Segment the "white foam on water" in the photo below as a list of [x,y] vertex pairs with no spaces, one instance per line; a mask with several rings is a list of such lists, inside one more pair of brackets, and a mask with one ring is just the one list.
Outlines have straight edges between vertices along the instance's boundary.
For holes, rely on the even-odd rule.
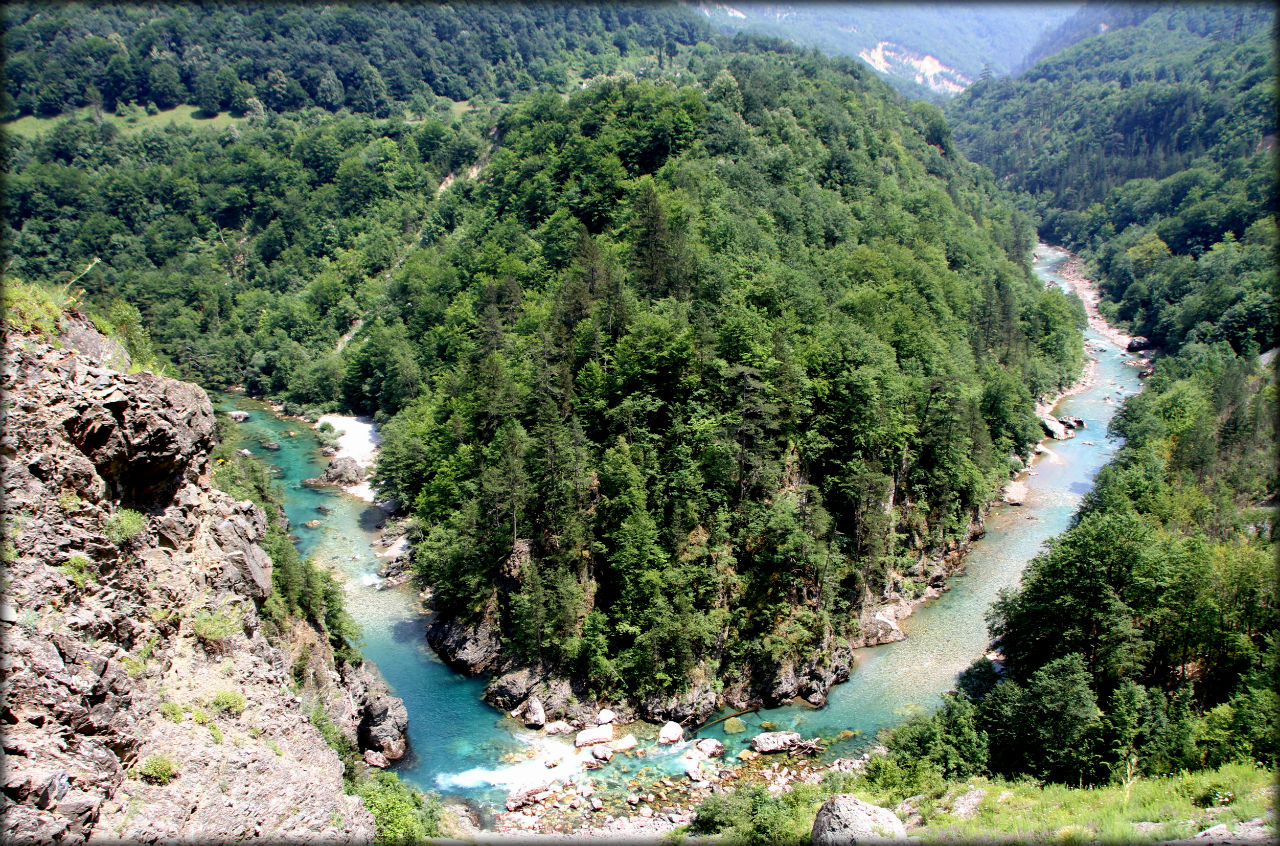
[[359,581],[362,586],[369,587],[377,586],[382,583],[383,579],[377,575],[372,573],[365,573],[360,576]]
[[[442,788],[469,788],[498,787],[510,790],[528,787],[556,780],[562,781],[582,771],[582,763],[572,745],[543,736],[516,732],[516,738],[527,743],[537,751],[535,757],[513,764],[490,768],[476,767],[457,773],[438,773],[435,779],[437,785]],[[545,763],[550,760],[559,761],[557,766],[548,768]]]

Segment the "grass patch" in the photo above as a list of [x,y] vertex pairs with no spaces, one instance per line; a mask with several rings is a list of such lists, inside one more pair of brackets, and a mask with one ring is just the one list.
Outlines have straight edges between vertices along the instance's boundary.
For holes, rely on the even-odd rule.
[[82,503],[79,497],[73,490],[65,489],[60,494],[58,500],[59,507],[64,513],[73,514],[80,510]]
[[[771,797],[760,785],[743,786],[733,793],[711,795],[702,803],[690,828],[694,834],[725,834],[728,841],[752,844],[806,842],[818,809],[833,793],[851,793],[873,804],[892,809],[907,795],[922,797],[912,801],[925,822],[908,833],[924,842],[976,842],[993,838],[1021,842],[1077,842],[1130,843],[1187,837],[1221,822],[1233,828],[1238,823],[1264,816],[1275,772],[1247,763],[1232,763],[1220,768],[1092,788],[979,778],[945,782],[940,779],[917,780],[910,784],[873,775],[828,774],[819,785],[798,785],[780,795]],[[950,813],[953,800],[976,787],[987,792],[970,817],[964,820]]]
[[209,704],[210,709],[216,713],[229,713],[235,716],[239,716],[244,712],[246,705],[246,698],[239,692],[227,690],[220,690],[213,697]]
[[228,610],[220,609],[212,613],[203,612],[197,615],[192,623],[192,629],[198,639],[207,644],[214,645],[220,645],[238,631],[241,625],[240,615],[234,609]]
[[[231,126],[243,124],[246,118],[236,118],[225,112],[211,118],[204,117],[197,107],[187,103],[149,115],[142,109],[133,110],[123,116],[103,111],[102,121],[113,125],[124,134],[136,133],[146,129],[159,129],[171,124],[181,127],[224,129]],[[40,117],[29,115],[3,124],[3,130],[12,135],[29,139],[49,130],[62,121],[88,119],[92,117],[92,107],[82,107],[71,112],[52,117]]]
[[182,709],[178,704],[171,702],[162,702],[159,708],[161,715],[165,718],[175,723],[182,723],[184,715]]
[[88,583],[97,583],[97,576],[90,568],[90,561],[83,555],[73,555],[57,569],[61,572],[75,584],[77,588],[83,590]]
[[12,279],[5,279],[3,283],[3,323],[5,331],[25,335],[53,336],[58,334],[63,310],[62,305],[63,297],[45,287]]
[[144,516],[140,513],[131,509],[120,509],[107,520],[104,529],[104,533],[108,539],[117,546],[121,546],[139,536],[147,528]]
[[220,728],[215,723],[209,723],[207,727],[214,742],[220,744],[224,742],[224,735]]
[[[952,838],[969,841],[983,835],[1000,834],[1027,841],[1062,840],[1120,842],[1186,837],[1218,823],[1232,825],[1264,815],[1266,802],[1264,789],[1274,781],[1274,772],[1239,763],[1209,770],[1084,789],[1058,785],[1039,785],[1033,782],[1006,782],[975,779],[948,790],[954,795],[964,791],[971,783],[988,791],[972,817],[962,820],[947,812],[934,815],[918,833],[923,839]],[[1206,813],[1206,807],[1216,807],[1214,814]],[[1156,824],[1138,829],[1136,823]]]

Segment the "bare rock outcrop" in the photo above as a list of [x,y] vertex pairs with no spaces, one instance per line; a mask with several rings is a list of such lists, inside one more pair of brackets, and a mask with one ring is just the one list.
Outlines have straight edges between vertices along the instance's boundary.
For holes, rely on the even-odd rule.
[[[8,404],[0,449],[8,583],[0,620],[4,769],[0,839],[11,842],[291,840],[367,843],[373,840],[373,819],[360,798],[344,794],[342,763],[307,717],[307,703],[289,691],[289,656],[267,633],[257,607],[271,589],[272,563],[261,547],[268,524],[260,509],[212,488],[209,455],[214,435],[213,407],[199,387],[145,373],[127,375],[99,365],[116,353],[82,321],[73,319],[59,349],[39,338],[7,338],[0,384]],[[385,750],[399,718],[394,704],[375,696],[367,731]]]
[[850,794],[836,794],[826,801],[817,814],[811,832],[811,846],[848,846],[852,844],[906,839],[905,826],[892,811],[860,800]]
[[347,486],[356,485],[365,480],[366,470],[353,458],[344,456],[332,458],[323,474],[319,477],[304,480],[303,484],[311,486]]

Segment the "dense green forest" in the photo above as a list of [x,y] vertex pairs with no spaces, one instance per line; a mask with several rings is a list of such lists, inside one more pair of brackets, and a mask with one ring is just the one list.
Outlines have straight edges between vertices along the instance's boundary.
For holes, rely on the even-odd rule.
[[[1127,441],[1086,497],[1074,525],[1031,563],[1018,589],[1001,596],[987,619],[1003,653],[1003,674],[984,659],[973,666],[937,714],[920,717],[894,732],[889,744],[896,767],[955,778],[984,774],[1080,784],[1119,782],[1242,761],[1274,767],[1280,758],[1277,688],[1280,684],[1275,527],[1275,372],[1258,354],[1276,345],[1275,276],[1276,248],[1274,148],[1275,68],[1269,38],[1273,19],[1250,7],[1210,8],[1147,8],[1142,24],[1084,41],[1012,81],[990,82],[966,96],[955,137],[978,157],[1017,136],[1036,141],[989,158],[998,175],[1037,193],[1044,235],[1082,252],[1105,294],[1103,313],[1164,349],[1142,394],[1130,399],[1111,425]],[[1010,115],[1045,96],[1060,118],[1032,109],[1010,124]],[[1081,108],[1062,109],[1057,94]]]
[[1112,425],[1128,441],[1085,499],[1076,524],[1030,565],[1018,590],[1001,597],[988,618],[1005,656],[1005,679],[999,683],[989,660],[974,666],[937,714],[917,719],[894,732],[889,747],[900,766],[936,768],[949,778],[988,773],[1009,777],[1027,775],[1049,781],[1096,784],[1247,761],[1274,767],[1280,759],[1280,655],[1274,531],[1276,393],[1272,374],[1222,343],[1188,345],[1178,356],[1161,360],[1144,393],[1130,400]]
[[367,378],[355,401],[397,407],[399,381],[384,364],[400,339],[414,339],[422,388],[386,426],[379,475],[385,489],[412,503],[424,532],[415,557],[444,612],[465,617],[499,612],[509,647],[614,696],[679,690],[701,672],[730,684],[817,655],[828,637],[855,635],[858,611],[923,553],[957,537],[1006,476],[1010,455],[1035,440],[1032,395],[1069,381],[1079,367],[1078,313],[1064,297],[1033,282],[1023,264],[1031,234],[975,169],[948,153],[936,109],[901,110],[855,65],[777,47],[705,61],[696,88],[606,81],[571,97],[537,96],[504,113],[496,126],[502,141],[480,182],[457,193],[437,249],[413,254],[391,284],[376,328],[348,365]]
[[992,80],[975,86],[951,107],[957,146],[1016,187],[1030,191],[1042,217],[1041,236],[1084,254],[1098,273],[1109,302],[1103,306],[1110,319],[1170,351],[1188,342],[1228,341],[1237,352],[1266,350],[1277,344],[1274,282],[1276,81],[1273,13],[1251,5],[1220,7],[1168,7],[1149,12],[1140,25],[1118,29],[1080,43],[1013,80]]
[[[938,713],[910,722],[890,739],[892,767],[953,778],[977,772],[1088,784],[1246,759],[1275,763],[1274,390],[1257,354],[1276,345],[1273,17],[1250,8],[1153,10],[1134,25],[1082,41],[1016,79],[980,81],[951,110],[956,135],[937,107],[904,103],[860,64],[753,37],[716,38],[680,7],[394,7],[104,6],[7,9],[9,114],[186,102],[248,116],[231,128],[152,127],[130,132],[93,115],[5,145],[7,277],[78,284],[134,353],[211,387],[235,386],[287,400],[291,410],[370,413],[384,426],[378,481],[415,516],[415,563],[445,620],[496,619],[508,652],[575,679],[587,693],[638,699],[701,684],[763,688],[781,667],[823,662],[833,641],[856,636],[860,611],[888,591],[917,596],[928,580],[923,560],[959,540],[1039,434],[1033,400],[1073,380],[1082,362],[1081,304],[1037,283],[1026,266],[1035,231],[1001,184],[1030,191],[1043,235],[1081,252],[1103,283],[1105,313],[1169,353],[1113,425],[1128,441],[1084,505],[1076,526],[1050,546],[991,613],[1007,676],[980,663]],[[344,646],[352,635],[332,586],[294,556],[278,525],[271,539],[278,566],[267,619],[303,616]],[[224,449],[220,484],[270,506],[267,479]]]
[[10,272],[24,278],[78,279],[131,342],[210,386],[238,384],[309,409],[372,413],[385,422],[380,481],[415,513],[423,534],[415,556],[444,614],[466,618],[495,609],[509,649],[619,696],[682,689],[696,673],[746,682],[789,663],[824,660],[819,646],[831,636],[855,636],[860,609],[890,585],[909,594],[925,589],[918,558],[958,539],[1038,433],[1033,398],[1071,381],[1080,366],[1079,306],[1033,281],[1025,262],[1034,234],[985,175],[958,157],[936,108],[902,105],[858,63],[742,37],[674,48],[655,83],[615,74],[571,95],[537,93],[516,104],[406,118],[317,110],[262,114],[224,131],[172,127],[119,133],[109,121],[75,120],[8,147]]
[[5,93],[0,114],[53,116],[86,105],[112,111],[131,102],[161,108],[192,102],[208,113],[290,112],[312,106],[384,117],[407,105],[425,113],[438,96],[457,101],[480,97],[504,99],[545,86],[563,88],[571,79],[616,71],[622,58],[635,53],[669,54],[710,34],[705,23],[670,4],[460,3],[449,6],[424,3],[364,3],[323,5],[278,3],[127,4],[96,3],[12,4],[5,8]]

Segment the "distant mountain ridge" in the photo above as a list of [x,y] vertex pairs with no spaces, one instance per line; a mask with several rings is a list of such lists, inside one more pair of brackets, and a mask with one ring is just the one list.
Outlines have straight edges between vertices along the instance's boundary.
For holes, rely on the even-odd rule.
[[908,96],[938,99],[955,95],[986,73],[1001,75],[1014,72],[1023,55],[1076,12],[1075,4],[992,5],[912,4],[794,4],[689,2],[717,28],[724,32],[750,31],[780,37],[833,54],[856,56],[876,68]]

